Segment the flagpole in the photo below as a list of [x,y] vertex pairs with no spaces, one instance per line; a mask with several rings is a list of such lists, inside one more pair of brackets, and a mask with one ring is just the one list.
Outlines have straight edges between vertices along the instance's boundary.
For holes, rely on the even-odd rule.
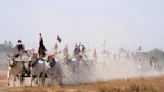
[[104,63],[106,61],[105,58],[106,46],[106,39],[104,39],[103,48],[103,55]]
[[90,50],[90,46],[89,42],[87,43],[88,47],[87,45],[88,49],[88,53]]

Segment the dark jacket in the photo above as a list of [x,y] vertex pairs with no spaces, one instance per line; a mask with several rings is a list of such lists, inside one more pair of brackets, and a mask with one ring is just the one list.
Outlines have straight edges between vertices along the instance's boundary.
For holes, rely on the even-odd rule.
[[44,45],[43,42],[42,36],[41,38],[40,36],[39,49],[38,50],[39,56],[43,56],[43,58],[46,54],[45,51],[47,51],[47,50]]

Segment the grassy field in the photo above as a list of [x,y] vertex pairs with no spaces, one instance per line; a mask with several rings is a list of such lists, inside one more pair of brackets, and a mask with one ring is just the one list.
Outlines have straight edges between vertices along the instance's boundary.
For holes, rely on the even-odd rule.
[[6,75],[3,73],[1,73],[0,78],[0,92],[164,92],[164,76],[156,77],[144,77],[136,78],[124,79],[110,80],[106,82],[97,82],[88,84],[70,85],[65,85],[61,87],[57,85],[46,87],[28,87],[30,86],[22,87],[5,87],[6,83]]

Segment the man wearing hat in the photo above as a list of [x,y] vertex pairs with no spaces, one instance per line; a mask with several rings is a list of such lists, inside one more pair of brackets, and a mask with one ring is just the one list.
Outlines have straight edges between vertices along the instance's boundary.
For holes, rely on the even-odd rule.
[[24,52],[25,54],[26,52],[27,56],[29,56],[27,52],[25,49],[25,47],[21,40],[18,40],[17,43],[16,47],[16,51],[14,57],[16,57],[16,58],[21,55],[21,57]]

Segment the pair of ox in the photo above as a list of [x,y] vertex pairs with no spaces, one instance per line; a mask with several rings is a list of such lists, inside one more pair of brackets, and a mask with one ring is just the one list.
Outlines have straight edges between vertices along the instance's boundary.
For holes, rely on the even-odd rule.
[[[13,83],[14,86],[15,84],[15,82],[17,78],[20,82],[20,85],[22,85],[24,81],[25,75],[29,75],[30,73],[31,81],[31,86],[33,86],[33,82],[35,78],[36,80],[36,82],[35,83],[39,85],[45,85],[45,79],[46,77],[50,78],[53,82],[53,83],[55,82],[61,85],[62,83],[61,71],[60,64],[54,60],[53,56],[48,57],[48,60],[47,61],[42,59],[40,59],[36,56],[38,55],[32,55],[30,59],[32,60],[28,61],[23,61],[23,59],[19,60],[17,60],[18,57],[11,56],[7,56],[9,57],[8,62],[9,65],[7,77],[8,83],[7,81],[8,85],[10,85],[10,81],[9,81],[12,77]],[[26,64],[25,66],[26,62],[28,62],[27,66]]]

